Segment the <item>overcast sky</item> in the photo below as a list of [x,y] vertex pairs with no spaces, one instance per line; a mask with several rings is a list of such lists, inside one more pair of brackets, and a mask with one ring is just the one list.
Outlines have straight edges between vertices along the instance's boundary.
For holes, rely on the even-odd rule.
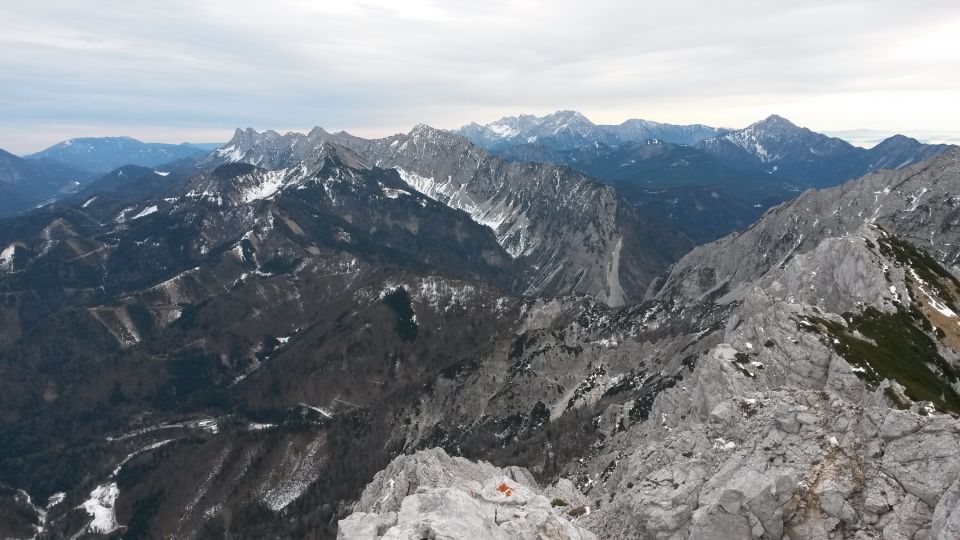
[[507,115],[577,109],[596,122],[617,123],[628,118],[741,127],[775,112],[818,132],[865,129],[949,137],[960,131],[960,3],[955,0],[813,0],[638,1],[398,0],[271,0],[267,2],[243,0],[82,0],[4,0],[0,5],[0,147],[21,154],[76,136],[128,135],[159,142],[213,142],[227,140],[236,126],[283,131],[307,129],[314,125],[374,137],[407,130],[419,121],[447,129],[472,121],[488,122]]

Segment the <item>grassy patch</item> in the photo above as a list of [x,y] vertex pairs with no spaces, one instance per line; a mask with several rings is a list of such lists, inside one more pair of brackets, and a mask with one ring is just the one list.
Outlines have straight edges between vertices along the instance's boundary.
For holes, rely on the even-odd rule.
[[886,256],[897,261],[902,265],[913,269],[922,280],[954,311],[958,311],[951,289],[960,289],[960,282],[926,252],[891,234],[885,234],[878,238],[880,252]]
[[[913,310],[902,309],[891,314],[881,312],[873,308],[868,308],[859,314],[846,314],[847,328],[839,323],[817,317],[806,317],[807,322],[813,325],[803,325],[806,330],[816,329],[825,335],[832,347],[852,365],[863,370],[856,373],[869,384],[876,385],[883,379],[894,380],[904,386],[906,395],[915,401],[930,401],[945,410],[960,414],[960,395],[948,384],[957,380],[957,375],[948,362],[940,355],[934,342],[929,335],[917,326],[924,317]],[[858,332],[863,338],[857,336],[854,332]]]

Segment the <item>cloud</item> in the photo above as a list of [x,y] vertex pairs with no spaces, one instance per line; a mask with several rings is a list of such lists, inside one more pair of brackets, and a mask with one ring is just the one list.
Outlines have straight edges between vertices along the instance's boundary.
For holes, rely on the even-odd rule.
[[72,136],[110,132],[166,141],[224,139],[236,125],[285,130],[321,125],[374,136],[403,131],[420,121],[446,128],[521,112],[544,113],[561,108],[579,109],[597,122],[618,122],[633,116],[672,122],[699,122],[736,127],[775,112],[816,130],[867,128],[897,131],[960,129],[960,48],[955,45],[960,26],[960,5],[951,1],[932,0],[921,3],[855,0],[794,2],[783,0],[733,0],[726,2],[522,1],[274,0],[267,4],[245,0],[139,2],[34,0],[0,4],[0,18],[6,22],[0,41],[0,147],[26,152]]

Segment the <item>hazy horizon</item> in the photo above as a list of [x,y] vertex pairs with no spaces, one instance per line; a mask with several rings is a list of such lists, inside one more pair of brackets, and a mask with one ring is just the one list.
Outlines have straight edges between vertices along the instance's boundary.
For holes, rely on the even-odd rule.
[[798,4],[784,0],[759,3],[746,0],[645,5],[602,0],[593,3],[516,1],[508,2],[345,0],[333,4],[278,0],[267,9],[249,0],[195,3],[182,0],[128,2],[101,0],[70,4],[47,0],[0,5],[0,14],[7,23],[0,44],[6,53],[0,60],[0,148],[19,154],[37,151],[63,140],[84,136],[127,135],[152,142],[217,141],[229,136],[236,125],[283,131],[318,125],[369,137],[406,131],[418,122],[448,129],[522,112],[541,115],[560,109],[577,109],[598,123],[617,123],[631,117],[676,124],[698,123],[737,128],[774,113],[819,132],[956,133],[960,128],[960,48],[954,44],[960,27],[960,3],[936,0],[918,6],[891,1],[823,0]]
[[[10,148],[0,148],[17,155],[30,155],[71,139],[94,137],[130,137],[148,143],[183,144],[224,144],[231,139],[236,129],[252,128],[259,132],[271,130],[281,133],[294,132],[307,134],[314,127],[318,126],[331,132],[345,131],[354,135],[371,138],[387,137],[399,133],[407,133],[414,125],[395,131],[376,133],[361,133],[357,130],[328,127],[322,124],[316,124],[311,126],[281,129],[269,126],[236,126],[212,131],[209,139],[186,140],[153,136],[149,132],[144,136],[138,136],[127,133],[79,134],[17,151]],[[960,131],[950,131],[906,130],[902,131],[878,129],[859,129],[819,130],[787,118],[799,126],[833,137],[840,138],[856,146],[867,148],[874,146],[886,138],[898,134],[912,137],[926,144],[960,144]],[[516,116],[527,112],[500,116],[496,118],[477,122],[483,124],[494,122],[508,116]],[[617,125],[625,120],[638,118],[662,122],[651,118],[632,117],[608,123]],[[746,128],[751,122],[742,126],[712,126],[733,129]],[[456,129],[463,125],[454,126],[432,126],[444,129]],[[584,115],[598,125],[607,123],[594,121],[589,115]]]

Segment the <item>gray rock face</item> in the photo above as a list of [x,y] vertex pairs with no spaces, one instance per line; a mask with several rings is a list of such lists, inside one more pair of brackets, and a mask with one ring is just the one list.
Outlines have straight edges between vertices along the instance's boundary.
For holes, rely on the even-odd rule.
[[949,269],[960,261],[960,200],[955,196],[960,188],[960,149],[952,149],[927,162],[901,170],[877,172],[833,189],[806,192],[794,201],[771,209],[755,224],[747,230],[695,249],[676,263],[665,280],[649,297],[697,299],[706,296],[734,298],[744,286],[760,278],[772,268],[785,266],[791,258],[814,249],[826,238],[834,238],[855,233],[865,222],[881,225],[928,252]]
[[514,467],[500,469],[483,462],[474,463],[462,458],[451,458],[439,448],[397,458],[368,485],[351,515],[339,523],[338,539],[474,538],[511,539],[591,540],[596,536],[575,524],[563,506],[553,507],[527,470]]
[[[955,415],[936,411],[927,403],[911,403],[903,394],[919,391],[886,381],[877,384],[863,373],[881,365],[857,363],[862,359],[846,348],[843,335],[824,333],[812,326],[854,325],[840,313],[872,309],[890,316],[909,311],[947,329],[936,339],[936,351],[952,366],[958,365],[956,347],[945,334],[958,324],[953,311],[929,309],[934,287],[919,278],[922,258],[886,250],[892,235],[875,226],[862,224],[856,231],[822,239],[815,247],[768,269],[762,277],[735,288],[737,300],[720,343],[710,348],[684,383],[658,394],[650,414],[660,425],[642,422],[615,436],[580,474],[599,479],[589,484],[585,494],[597,505],[584,524],[602,538],[952,538],[955,530],[960,455],[956,443],[960,427]],[[940,373],[944,395],[950,394],[950,376]],[[891,331],[912,336],[907,325]]]

